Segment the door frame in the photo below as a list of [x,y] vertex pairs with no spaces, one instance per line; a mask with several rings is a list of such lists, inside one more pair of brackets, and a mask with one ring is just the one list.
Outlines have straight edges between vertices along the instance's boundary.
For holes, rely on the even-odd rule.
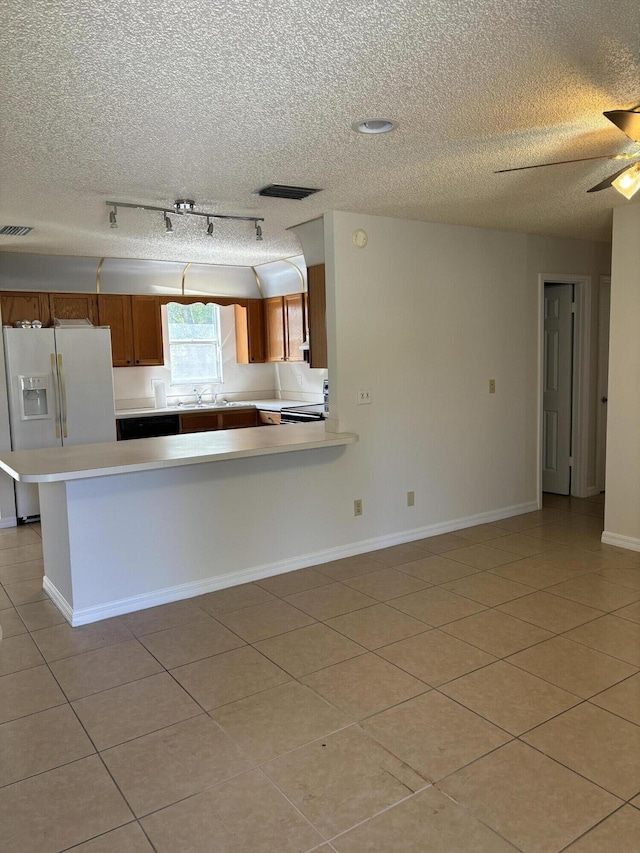
[[596,485],[599,492],[604,491],[605,487],[604,477],[606,454],[606,443],[603,439],[603,414],[601,410],[600,400],[604,393],[604,387],[607,383],[603,368],[606,360],[608,375],[608,349],[605,360],[603,351],[604,333],[603,313],[602,309],[604,292],[609,291],[609,308],[611,296],[611,275],[600,276],[599,287],[598,347],[597,408],[596,427],[597,431],[596,446]]
[[542,506],[543,415],[544,359],[544,284],[574,284],[574,300],[575,306],[573,348],[572,395],[572,420],[571,431],[572,465],[570,495],[578,497],[587,497],[597,492],[597,487],[588,487],[588,459],[590,391],[591,323],[592,276],[542,273],[538,275],[538,422],[537,485],[539,506]]

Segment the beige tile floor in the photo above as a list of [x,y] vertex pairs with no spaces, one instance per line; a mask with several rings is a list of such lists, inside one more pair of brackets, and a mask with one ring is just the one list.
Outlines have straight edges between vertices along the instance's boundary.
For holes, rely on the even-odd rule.
[[38,525],[0,531],[0,618],[5,637],[0,643],[0,850],[12,852],[157,853],[463,853],[631,853],[640,851],[640,555],[600,544],[603,501],[546,496],[540,511],[350,558],[75,629],[69,627],[41,589],[42,563]]

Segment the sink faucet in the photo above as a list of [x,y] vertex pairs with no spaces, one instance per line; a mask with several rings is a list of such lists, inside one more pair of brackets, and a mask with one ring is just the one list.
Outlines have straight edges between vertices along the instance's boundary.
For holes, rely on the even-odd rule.
[[203,392],[198,389],[194,387],[194,389],[193,390],[196,396],[196,404],[198,405],[202,405],[202,394]]

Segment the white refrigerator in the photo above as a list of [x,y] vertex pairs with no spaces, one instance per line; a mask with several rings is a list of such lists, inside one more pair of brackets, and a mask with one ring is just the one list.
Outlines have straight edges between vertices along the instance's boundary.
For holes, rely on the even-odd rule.
[[[12,450],[20,450],[116,441],[115,412],[110,332],[108,328],[80,326],[39,329],[5,327],[3,330]],[[39,515],[38,487],[33,484],[15,483],[17,517],[24,520]]]

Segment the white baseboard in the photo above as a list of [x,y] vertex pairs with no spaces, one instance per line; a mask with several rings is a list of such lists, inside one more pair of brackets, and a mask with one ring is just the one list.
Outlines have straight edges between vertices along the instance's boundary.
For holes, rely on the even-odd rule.
[[585,497],[592,497],[600,494],[602,490],[598,486],[594,485],[595,486],[590,486],[586,488]]
[[633,537],[629,537],[613,533],[604,530],[600,539],[603,543],[612,545],[634,551],[640,552],[640,539]]
[[53,602],[68,622],[73,625],[83,623],[75,623],[73,620],[73,610],[71,606],[64,597],[45,575],[43,579],[43,589],[49,596]]
[[0,528],[6,528],[13,527],[17,526],[17,517],[8,517],[6,518],[0,519]]
[[539,508],[537,501],[527,503],[384,536],[374,538],[284,560],[178,585],[99,605],[74,610],[49,580],[45,577],[43,587],[73,627],[168,603],[193,597],[237,585],[251,582],[291,571],[422,539],[534,511]]

